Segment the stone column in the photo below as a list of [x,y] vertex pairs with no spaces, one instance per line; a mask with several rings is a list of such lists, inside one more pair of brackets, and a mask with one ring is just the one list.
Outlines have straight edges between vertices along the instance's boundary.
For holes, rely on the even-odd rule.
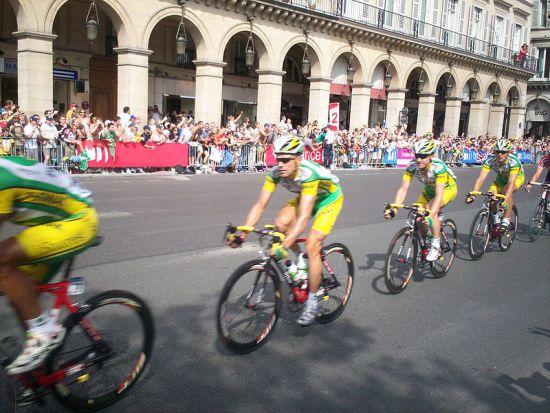
[[400,112],[405,105],[405,98],[406,90],[402,89],[389,89],[387,96],[387,105],[386,114],[385,118],[387,127],[391,129],[399,124],[400,116]]
[[433,123],[435,103],[436,94],[426,93],[421,93],[419,96],[419,102],[417,122],[416,130],[417,134],[425,134],[428,132],[433,132]]
[[484,135],[487,133],[487,129],[489,112],[489,106],[488,102],[482,101],[470,101],[470,109],[467,132],[467,136],[475,136]]
[[265,123],[276,123],[280,122],[282,91],[282,77],[286,72],[282,71],[266,70],[256,70],[258,77],[257,115],[257,121],[263,125]]
[[494,136],[498,137],[502,136],[503,127],[505,111],[505,104],[492,104],[491,106],[488,125],[488,132],[490,137]]
[[510,118],[508,138],[517,138],[522,137],[524,133],[526,108],[524,107],[512,107],[510,111]]
[[458,97],[449,97],[447,99],[445,112],[444,129],[445,134],[452,134],[457,135],[459,130],[460,115],[461,109],[462,98]]
[[360,83],[352,83],[350,123],[350,130],[356,128],[360,128],[364,125],[368,126],[369,122],[370,92],[372,84]]
[[308,114],[308,121],[312,122],[316,119],[321,127],[328,122],[328,107],[330,99],[330,86],[332,79],[330,78],[323,78],[309,78],[310,82],[309,107]]
[[204,61],[195,60],[193,62],[196,67],[195,118],[196,121],[213,122],[220,125],[222,113],[222,107],[223,69],[227,64],[224,62],[209,61],[203,60]]
[[57,35],[38,32],[22,31],[12,33],[17,40],[17,67],[18,89],[18,104],[22,110],[28,114],[38,114],[43,117],[44,110],[53,107],[53,42],[57,37]]
[[148,74],[149,62],[148,60],[153,51],[144,49],[125,47],[114,48],[114,50],[118,55],[117,74],[117,113],[123,113],[123,108],[126,106],[130,107],[130,113],[140,118],[142,126],[147,123],[147,119],[149,73]]

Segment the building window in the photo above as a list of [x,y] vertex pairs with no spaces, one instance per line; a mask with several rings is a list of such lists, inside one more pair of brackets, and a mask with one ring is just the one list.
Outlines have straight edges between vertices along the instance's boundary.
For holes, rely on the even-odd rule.
[[106,19],[106,26],[105,49],[105,54],[108,55],[116,55],[115,51],[113,50],[118,46],[117,39],[117,35],[112,23],[110,19]]

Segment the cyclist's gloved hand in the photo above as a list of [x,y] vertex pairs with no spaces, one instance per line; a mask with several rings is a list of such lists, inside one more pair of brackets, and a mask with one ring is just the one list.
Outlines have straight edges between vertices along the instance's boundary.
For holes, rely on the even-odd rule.
[[476,196],[470,193],[468,194],[467,194],[465,198],[465,202],[466,204],[470,204],[474,202]]
[[387,219],[391,219],[395,217],[397,210],[398,209],[387,207],[384,211],[384,218]]
[[246,238],[246,234],[242,233],[238,235],[234,233],[229,233],[227,236],[227,244],[232,248],[237,248],[241,246],[244,242]]
[[531,182],[529,182],[525,185],[524,189],[528,192],[530,192],[532,188],[532,186]]
[[288,256],[288,252],[287,251],[281,244],[276,244],[278,245],[274,246],[271,252],[271,255],[280,260],[285,258]]

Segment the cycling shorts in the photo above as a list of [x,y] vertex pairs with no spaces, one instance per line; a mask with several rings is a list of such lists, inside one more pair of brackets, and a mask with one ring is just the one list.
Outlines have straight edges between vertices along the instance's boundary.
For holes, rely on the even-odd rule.
[[27,228],[15,237],[31,263],[18,268],[29,275],[34,281],[40,284],[48,283],[57,272],[65,260],[73,257],[86,250],[96,236],[99,224],[97,214],[94,208],[89,207],[65,219]]
[[[490,187],[489,186],[488,192],[495,192],[499,194],[502,194],[505,186],[506,186],[506,184],[502,184],[496,180],[495,180]],[[519,176],[519,174],[516,179],[515,184],[514,192],[522,186],[523,186],[524,182],[524,175]]]
[[[443,198],[441,208],[447,205],[455,199],[457,195],[457,185],[453,185],[448,187],[444,189]],[[435,195],[428,194],[426,191],[423,191],[418,198],[416,202],[424,206],[425,207],[431,200],[435,198]]]
[[[312,228],[320,231],[326,235],[330,233],[342,208],[344,196],[341,192],[340,195],[333,201],[316,209],[312,213],[313,224]],[[299,213],[300,195],[287,202],[286,205],[295,208],[297,214]]]

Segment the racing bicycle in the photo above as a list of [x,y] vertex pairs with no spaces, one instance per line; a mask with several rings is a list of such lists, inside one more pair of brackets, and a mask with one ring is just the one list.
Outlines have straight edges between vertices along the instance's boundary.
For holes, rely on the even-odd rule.
[[[233,352],[242,354],[254,351],[262,345],[273,332],[283,306],[283,296],[288,293],[287,305],[290,311],[297,312],[303,308],[308,295],[307,279],[303,280],[293,279],[288,270],[288,263],[270,256],[268,252],[276,245],[284,240],[284,234],[276,231],[274,226],[270,225],[260,228],[227,225],[226,235],[242,231],[259,234],[260,249],[259,258],[244,263],[234,271],[224,285],[217,306],[217,327],[219,339],[224,347]],[[322,276],[320,287],[316,294],[320,311],[316,321],[323,323],[331,322],[341,315],[349,299],[353,285],[354,267],[352,256],[347,247],[340,243],[334,243],[321,248]],[[288,291],[283,288],[285,281],[288,285]],[[301,238],[296,241],[302,243],[306,240]]]
[[419,224],[429,216],[430,211],[417,202],[411,205],[391,204],[386,203],[386,209],[392,208],[405,209],[409,211],[405,226],[398,231],[391,241],[386,256],[384,273],[386,286],[391,293],[396,294],[401,292],[407,287],[418,264],[424,266],[429,263],[430,269],[435,278],[440,278],[445,276],[452,266],[455,256],[457,245],[457,227],[453,220],[444,218],[442,213],[437,214],[441,222],[440,245],[440,254],[437,260],[431,262],[426,260],[431,244],[429,230],[423,235]]
[[[44,398],[52,392],[62,405],[74,410],[83,412],[94,411],[105,407],[117,401],[129,391],[143,372],[150,359],[153,346],[155,329],[151,313],[146,303],[139,297],[129,292],[117,290],[103,292],[82,303],[75,302],[76,298],[84,292],[85,286],[81,277],[70,277],[74,258],[68,260],[64,276],[60,282],[36,286],[38,293],[42,295],[49,293],[54,301],[49,316],[57,320],[64,316],[63,326],[66,330],[65,337],[61,345],[48,356],[43,365],[30,372],[12,376],[9,391],[17,405],[24,406],[37,403],[45,404]],[[9,365],[13,359],[14,337],[6,337],[2,341],[3,366]],[[97,237],[91,246],[99,245],[101,238]]]
[[534,185],[541,186],[542,188],[539,198],[533,210],[531,218],[529,222],[529,237],[531,241],[535,241],[539,237],[540,233],[547,225],[550,229],[550,202],[546,201],[544,194],[548,191],[550,191],[550,184],[545,183],[533,182],[529,182],[529,184]]
[[469,236],[469,254],[473,260],[478,260],[483,256],[487,249],[490,242],[498,241],[499,248],[503,251],[509,250],[515,238],[518,224],[518,213],[517,208],[514,204],[509,228],[505,231],[501,231],[501,223],[503,214],[508,207],[504,200],[505,196],[501,194],[495,194],[491,192],[486,192],[472,191],[470,195],[482,195],[484,199],[482,207],[477,213],[471,225]]

